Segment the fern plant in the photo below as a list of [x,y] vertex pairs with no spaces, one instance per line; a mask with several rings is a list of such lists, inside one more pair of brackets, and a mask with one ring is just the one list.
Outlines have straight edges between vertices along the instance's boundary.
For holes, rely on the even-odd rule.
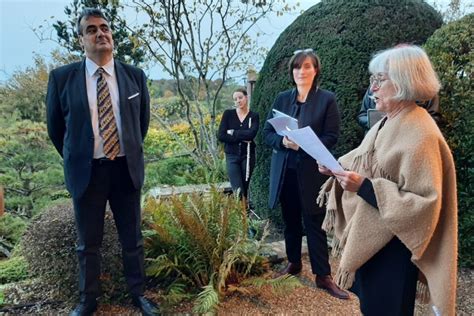
[[145,237],[148,261],[147,274],[167,286],[165,299],[172,304],[191,296],[196,299],[194,311],[198,313],[206,313],[214,310],[229,288],[235,289],[241,281],[251,276],[260,275],[269,269],[268,260],[260,254],[265,250],[264,240],[268,234],[268,223],[263,224],[257,239],[248,238],[249,222],[245,205],[237,197],[221,193],[214,186],[208,194],[195,194],[176,196],[163,200],[148,198],[145,204]]

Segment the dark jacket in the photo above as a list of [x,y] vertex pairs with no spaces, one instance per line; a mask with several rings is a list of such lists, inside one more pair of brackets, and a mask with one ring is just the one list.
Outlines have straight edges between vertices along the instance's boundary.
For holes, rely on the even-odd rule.
[[[87,95],[85,72],[85,60],[57,68],[50,72],[46,101],[48,133],[57,151],[64,158],[64,170],[66,186],[73,198],[78,198],[85,192],[90,180],[94,146],[94,138]],[[119,92],[122,137],[129,173],[135,188],[139,189],[143,185],[144,175],[143,143],[149,124],[149,98],[144,71],[116,60],[114,62]]]
[[[299,128],[310,126],[326,147],[330,149],[335,145],[340,133],[340,115],[336,102],[335,95],[328,91],[320,89],[310,91],[305,104],[301,106],[299,118]],[[325,209],[318,208],[316,204],[316,198],[320,187],[327,177],[318,172],[317,162],[300,148],[298,151],[297,172],[299,184],[299,191],[302,203],[303,211],[312,212],[323,212]],[[266,121],[263,131],[263,136],[266,144],[272,147],[272,152],[270,178],[269,207],[274,208],[278,202],[281,188],[283,183],[288,153],[292,150],[283,147],[282,142],[283,137],[277,134],[272,126]],[[272,108],[292,116],[296,113],[297,90],[293,89],[282,92],[278,95],[275,100]],[[272,111],[270,111],[267,120],[273,117]]]
[[[246,154],[247,144],[245,141],[251,141],[251,150],[254,151],[255,147],[254,139],[259,129],[259,114],[250,110],[243,122],[240,122],[237,113],[235,109],[230,109],[225,111],[224,112],[219,126],[218,135],[218,139],[224,143],[224,151],[228,154]],[[234,130],[232,135],[228,134],[226,130]],[[251,118],[251,122],[250,127],[248,126]]]

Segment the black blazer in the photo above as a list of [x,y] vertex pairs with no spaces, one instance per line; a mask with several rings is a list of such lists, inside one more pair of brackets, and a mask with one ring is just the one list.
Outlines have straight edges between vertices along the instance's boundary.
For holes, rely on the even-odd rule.
[[[254,152],[255,146],[254,140],[259,128],[259,114],[250,110],[243,122],[240,122],[237,113],[235,109],[230,109],[225,111],[224,112],[218,130],[218,139],[224,143],[224,151],[228,154],[235,154],[237,155],[242,154],[241,150],[241,146],[244,146],[244,154],[246,154],[247,147],[247,143],[241,144],[245,141],[251,141],[251,152]],[[235,130],[232,135],[227,134],[227,130],[231,129]],[[251,118],[251,125],[250,123]]]
[[[315,89],[310,91],[305,104],[301,106],[299,118],[299,128],[310,126],[325,146],[329,149],[333,147],[336,143],[340,133],[340,115],[336,102],[335,95],[328,91],[320,89]],[[302,203],[303,211],[312,212],[323,212],[325,209],[318,208],[316,204],[316,198],[320,187],[327,177],[319,173],[316,160],[311,157],[303,151],[298,155],[297,167],[298,183],[298,189]],[[283,148],[282,141],[283,137],[277,134],[272,126],[266,120],[263,132],[263,136],[266,144],[272,147],[272,154],[270,176],[269,208],[274,208],[278,201],[281,188],[284,180],[284,176],[288,154],[291,149]],[[277,96],[272,108],[292,116],[296,113],[297,89],[293,89],[282,92]],[[273,117],[272,111],[270,111],[267,120]],[[298,151],[302,151],[301,147]]]
[[[63,158],[66,187],[74,198],[78,198],[85,192],[90,180],[94,146],[94,136],[91,121],[86,87],[85,60],[57,68],[50,72],[46,101],[48,133],[57,151]],[[149,96],[144,72],[140,69],[116,60],[114,62],[119,91],[122,138],[129,172],[134,186],[138,189],[143,185],[144,175],[143,141],[147,132],[149,121]],[[136,97],[128,98],[138,93]]]

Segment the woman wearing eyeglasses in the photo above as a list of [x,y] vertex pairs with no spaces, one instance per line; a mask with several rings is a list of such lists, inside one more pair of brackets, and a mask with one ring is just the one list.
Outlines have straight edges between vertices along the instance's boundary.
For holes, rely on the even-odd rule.
[[[288,265],[278,275],[289,274],[296,275],[302,270],[301,253],[303,230],[303,224],[306,233],[312,272],[316,275],[316,285],[335,297],[342,299],[349,299],[348,293],[337,287],[331,277],[331,269],[329,264],[326,234],[321,228],[325,213],[325,209],[316,205],[316,198],[320,187],[328,177],[318,172],[317,162],[296,144],[286,137],[279,136],[267,121],[264,127],[263,134],[266,144],[272,147],[273,151],[271,162],[269,207],[274,208],[280,201],[285,228],[284,233]],[[340,131],[340,117],[334,93],[319,88],[318,82],[321,72],[320,58],[310,49],[295,52],[289,62],[289,75],[295,87],[279,94],[274,101],[272,109],[285,113],[297,119],[299,128],[310,126],[328,149],[336,144]],[[272,118],[273,111],[269,111],[268,119]]]
[[254,140],[259,128],[259,113],[249,111],[247,91],[242,88],[234,90],[233,97],[235,109],[226,110],[223,115],[220,124],[218,132],[218,139],[224,143],[224,148],[226,159],[226,165],[229,178],[233,192],[239,194],[248,204],[248,189],[251,175],[255,165],[255,145]]
[[320,172],[332,176],[321,189],[320,203],[327,197],[327,214],[323,227],[327,230],[333,229],[338,249],[342,251],[336,279],[340,286],[351,289],[359,297],[361,310],[364,315],[413,315],[416,292],[422,297],[430,296],[434,315],[455,315],[457,244],[457,212],[455,168],[451,152],[442,134],[426,110],[416,105],[416,100],[429,100],[437,94],[440,85],[427,54],[419,47],[405,45],[380,52],[370,61],[371,88],[377,109],[386,113],[386,117],[370,129],[360,146],[338,160],[347,171],[332,172],[323,166],[319,166]]

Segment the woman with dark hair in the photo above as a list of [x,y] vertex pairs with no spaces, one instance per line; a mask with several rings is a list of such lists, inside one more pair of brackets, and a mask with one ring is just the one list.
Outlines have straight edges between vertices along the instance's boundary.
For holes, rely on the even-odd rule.
[[235,109],[226,110],[223,114],[218,132],[218,139],[224,143],[224,148],[226,159],[226,165],[229,178],[233,192],[237,193],[248,202],[248,189],[251,175],[255,165],[255,144],[253,140],[255,137],[259,128],[259,117],[258,113],[249,111],[247,91],[242,88],[234,90],[233,97]]
[[[306,234],[312,271],[316,276],[316,283],[317,287],[324,289],[332,296],[342,299],[349,299],[348,293],[337,287],[332,279],[328,255],[326,233],[320,228],[325,216],[325,209],[317,206],[315,201],[320,187],[328,177],[318,173],[318,163],[296,144],[286,137],[278,135],[272,125],[266,122],[263,132],[264,140],[273,150],[271,162],[269,207],[274,208],[280,201],[285,228],[284,233],[288,265],[279,274],[297,274],[302,270],[301,249],[303,233],[303,221]],[[283,92],[278,95],[269,114],[268,119],[272,118],[273,109],[287,114],[297,119],[299,128],[310,126],[325,146],[330,149],[336,144],[340,131],[340,117],[334,93],[319,88],[318,80],[321,72],[321,65],[318,57],[312,49],[295,51],[289,63],[289,74],[295,88]]]

